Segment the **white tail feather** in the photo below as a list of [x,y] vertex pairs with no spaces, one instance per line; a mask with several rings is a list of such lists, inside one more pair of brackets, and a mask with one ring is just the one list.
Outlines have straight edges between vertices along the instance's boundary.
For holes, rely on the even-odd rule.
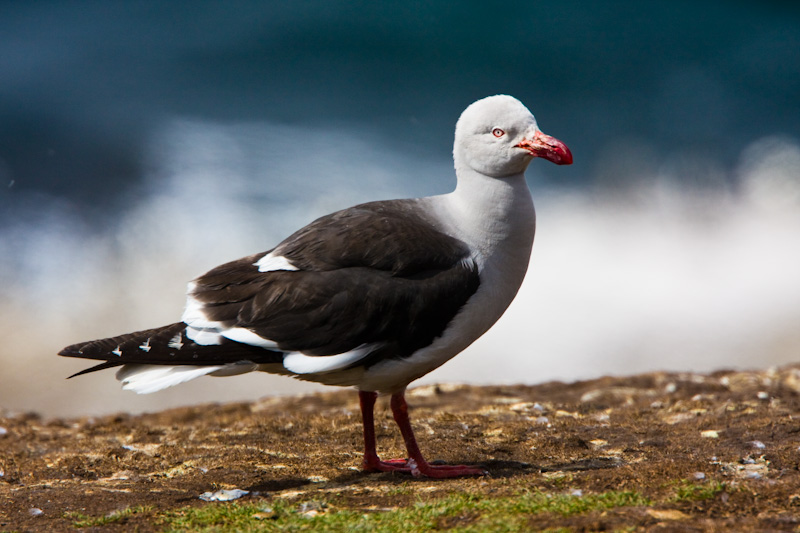
[[189,365],[173,366],[138,364],[129,364],[121,367],[116,374],[116,379],[122,382],[124,390],[130,390],[140,394],[148,394],[224,369],[228,365],[204,366],[195,366]]

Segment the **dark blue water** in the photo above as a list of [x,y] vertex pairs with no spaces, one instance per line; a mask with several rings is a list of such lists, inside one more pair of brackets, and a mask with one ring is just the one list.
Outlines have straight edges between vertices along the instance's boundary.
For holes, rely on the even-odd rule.
[[531,107],[543,128],[568,142],[577,158],[572,169],[542,168],[544,180],[584,185],[593,179],[598,156],[614,138],[636,139],[654,148],[655,158],[667,158],[674,153],[697,153],[714,158],[729,169],[749,141],[771,133],[800,137],[800,9],[785,2],[510,2],[499,5],[483,2],[208,2],[3,2],[0,14],[0,181],[13,187],[0,187],[0,206],[21,192],[42,191],[87,207],[127,189],[145,173],[143,151],[152,133],[173,116],[219,121],[265,121],[301,125],[313,136],[315,127],[337,125],[369,133],[411,153],[448,154],[454,122],[461,110],[474,99],[500,92],[514,94]]

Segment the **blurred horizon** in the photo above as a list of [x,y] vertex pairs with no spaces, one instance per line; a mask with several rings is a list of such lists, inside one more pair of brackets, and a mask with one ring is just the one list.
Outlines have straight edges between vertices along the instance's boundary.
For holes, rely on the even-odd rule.
[[494,93],[512,94],[532,109],[543,131],[566,142],[576,158],[571,168],[534,161],[527,173],[537,207],[538,225],[530,272],[516,301],[496,327],[455,359],[418,382],[534,383],[656,370],[708,371],[720,368],[758,368],[800,361],[800,53],[800,5],[743,2],[643,4],[631,1],[592,5],[573,1],[543,7],[514,2],[500,8],[482,3],[357,3],[344,6],[320,1],[277,5],[258,2],[52,2],[0,4],[0,243],[0,317],[9,331],[0,347],[0,410],[35,410],[51,416],[150,411],[171,406],[318,390],[309,384],[267,375],[200,380],[146,397],[120,391],[112,370],[66,381],[84,363],[55,356],[64,345],[175,322],[182,312],[186,282],[221,262],[268,249],[315,217],[364,201],[445,193],[455,186],[451,155],[454,123],[468,103]]

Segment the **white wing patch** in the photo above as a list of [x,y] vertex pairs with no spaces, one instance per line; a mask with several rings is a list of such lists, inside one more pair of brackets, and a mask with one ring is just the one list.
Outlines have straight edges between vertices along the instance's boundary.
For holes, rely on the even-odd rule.
[[192,296],[191,293],[194,287],[194,283],[189,283],[189,290],[190,294],[187,298],[186,305],[181,320],[188,325],[198,329],[219,329],[223,328],[222,322],[212,321],[207,318],[204,312],[204,305]]
[[251,331],[245,328],[237,327],[220,330],[219,334],[228,339],[237,342],[268,349],[279,350],[276,342],[262,337]]
[[[194,281],[189,286],[189,293],[182,319],[187,326],[186,330],[186,337],[200,345],[218,345],[223,343],[223,337],[233,341],[268,349],[278,349],[276,342],[262,337],[245,328],[237,327],[228,328],[220,322],[209,320],[204,311],[204,305],[191,295],[194,288]],[[179,349],[182,345],[179,333],[171,340],[169,346]]]
[[274,255],[274,252],[270,252],[255,263],[254,266],[258,267],[259,272],[280,271],[297,271],[299,269],[290,263],[286,257],[278,255]]
[[380,347],[381,343],[375,343],[371,344],[364,344],[350,351],[335,355],[327,356],[311,356],[298,352],[291,352],[286,354],[283,360],[283,366],[288,370],[297,374],[301,374],[324,373],[342,369],[364,358],[376,349]]
[[186,330],[186,337],[199,345],[218,345],[222,343],[222,337],[217,329],[209,328],[198,328],[191,326],[187,326]]
[[191,295],[196,283],[192,282],[188,285],[189,297],[188,295],[185,309],[181,319],[187,325],[186,332],[186,337],[191,340],[200,345],[218,345],[222,343],[222,338],[219,331],[225,329],[221,322],[208,320],[203,311],[204,305]]

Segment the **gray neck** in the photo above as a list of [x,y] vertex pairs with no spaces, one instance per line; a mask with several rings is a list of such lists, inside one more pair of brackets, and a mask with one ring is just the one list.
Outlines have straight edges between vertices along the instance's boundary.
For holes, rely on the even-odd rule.
[[508,260],[511,264],[506,263],[506,267],[521,269],[523,276],[527,266],[535,230],[535,213],[532,198],[523,173],[501,178],[491,178],[469,168],[458,168],[458,185],[453,193],[434,198],[436,211],[447,232],[467,243],[476,253],[476,259],[480,267],[493,260]]

